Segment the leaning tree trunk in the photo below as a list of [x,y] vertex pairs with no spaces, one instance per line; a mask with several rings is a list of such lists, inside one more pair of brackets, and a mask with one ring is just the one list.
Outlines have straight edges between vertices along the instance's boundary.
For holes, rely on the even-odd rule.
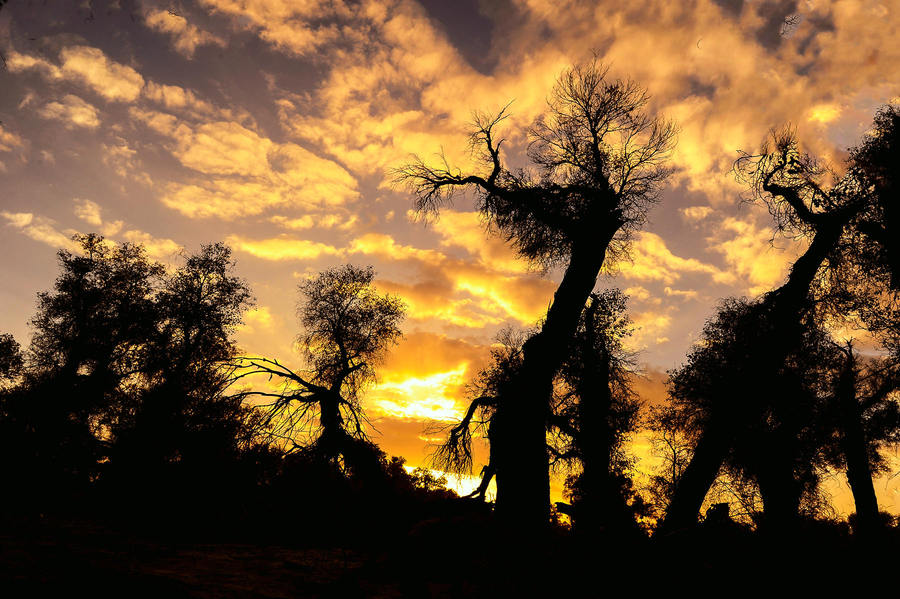
[[499,518],[524,531],[545,528],[549,519],[549,466],[546,442],[546,434],[553,380],[561,365],[576,330],[579,318],[594,287],[605,257],[606,249],[622,223],[617,219],[572,246],[571,257],[541,330],[524,344],[521,373],[515,382],[510,405],[506,411],[504,424],[515,436],[514,447],[508,447],[502,454],[515,453],[499,463],[496,477],[498,489],[496,508]]
[[764,348],[743,371],[744,380],[735,385],[735,397],[728,400],[741,404],[740,423],[729,419],[713,420],[702,433],[695,448],[693,457],[676,485],[674,494],[657,533],[665,534],[694,525],[703,502],[734,442],[735,431],[741,425],[761,418],[767,406],[767,385],[782,366],[790,352],[797,346],[801,331],[799,324],[804,311],[809,290],[817,272],[837,243],[843,230],[844,220],[835,218],[824,222],[818,229],[808,249],[793,265],[786,283],[768,295],[764,301],[758,333],[760,342],[757,347]]
[[856,394],[857,385],[855,363],[852,353],[848,352],[847,363],[838,381],[838,395],[841,423],[841,446],[847,466],[847,477],[854,498],[858,530],[865,534],[877,528],[879,510],[870,467],[865,434],[863,429],[860,406]]

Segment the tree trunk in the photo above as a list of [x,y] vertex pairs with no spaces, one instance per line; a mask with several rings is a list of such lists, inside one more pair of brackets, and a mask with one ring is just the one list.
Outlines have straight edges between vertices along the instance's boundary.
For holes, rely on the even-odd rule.
[[540,530],[547,526],[549,519],[549,466],[546,442],[547,423],[553,379],[560,367],[577,327],[579,318],[594,287],[609,244],[621,224],[617,218],[588,238],[573,245],[570,260],[540,332],[526,341],[523,348],[522,371],[514,385],[504,423],[515,436],[515,444],[503,453],[515,453],[502,458],[497,470],[498,493],[496,507],[498,516],[509,524],[527,530]]
[[322,454],[330,460],[336,460],[345,449],[344,444],[346,433],[343,428],[343,419],[340,413],[340,396],[332,392],[327,394],[323,394],[319,399],[321,434],[317,443],[318,447]]
[[605,354],[596,359],[596,341],[594,337],[594,312],[597,304],[592,303],[585,314],[585,337],[582,349],[584,363],[579,392],[579,418],[576,441],[582,461],[581,494],[575,526],[581,533],[594,534],[609,516],[610,488],[610,477],[609,414],[611,403],[609,383],[609,362]]
[[856,519],[859,532],[865,534],[877,528],[879,510],[870,468],[866,440],[862,424],[860,408],[856,394],[856,379],[855,360],[850,349],[848,353],[847,363],[838,383],[838,399],[840,403],[841,423],[841,445],[847,466],[847,477],[854,499],[856,510]]
[[731,444],[731,439],[727,436],[728,430],[723,426],[709,426],[702,434],[697,443],[690,461],[684,471],[676,482],[675,491],[667,509],[663,520],[657,528],[657,534],[664,535],[694,526],[697,522],[698,513],[709,490],[718,475]]
[[[769,530],[783,532],[792,530],[799,520],[800,486],[796,479],[792,465],[792,451],[783,440],[770,439],[757,473],[757,480],[763,501],[765,525]],[[779,431],[775,436],[782,436]]]

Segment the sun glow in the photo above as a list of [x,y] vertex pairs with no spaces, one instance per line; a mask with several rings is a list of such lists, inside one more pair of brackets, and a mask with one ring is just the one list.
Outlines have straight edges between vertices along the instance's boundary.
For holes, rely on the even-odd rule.
[[423,376],[404,377],[398,374],[387,377],[371,393],[371,405],[378,411],[389,416],[406,419],[448,421],[459,420],[463,415],[456,399],[467,381],[465,376],[469,362],[463,362],[455,369]]

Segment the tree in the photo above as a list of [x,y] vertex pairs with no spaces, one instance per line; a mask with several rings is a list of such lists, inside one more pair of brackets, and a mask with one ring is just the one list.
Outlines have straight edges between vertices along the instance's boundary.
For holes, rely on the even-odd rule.
[[76,254],[63,249],[57,253],[61,271],[51,291],[38,293],[38,311],[31,323],[34,331],[26,361],[26,388],[17,412],[25,430],[35,430],[35,455],[46,456],[47,468],[68,470],[82,480],[89,478],[107,448],[106,440],[127,396],[128,388],[143,371],[148,347],[156,322],[153,296],[164,271],[163,266],[149,260],[142,246],[126,243],[114,245],[95,234],[73,236],[81,251]]
[[625,443],[638,426],[639,401],[631,387],[637,370],[632,355],[625,350],[623,342],[633,331],[626,310],[627,297],[615,288],[599,294],[593,294],[582,315],[567,357],[561,369],[551,419],[551,432],[556,442],[551,447],[551,456],[568,466],[574,472],[567,481],[566,488],[573,502],[575,529],[589,535],[601,530],[634,532],[637,528],[634,515],[628,506],[629,502],[640,511],[641,502],[632,491],[632,483],[628,473],[634,460],[626,452]]
[[[851,171],[829,187],[827,179],[834,174],[816,159],[800,152],[792,129],[785,129],[774,133],[758,155],[743,153],[734,166],[738,178],[749,185],[753,199],[766,204],[779,231],[809,240],[809,247],[793,264],[786,282],[743,311],[742,336],[729,351],[744,352],[743,359],[732,362],[740,365],[740,371],[718,374],[734,383],[729,392],[738,408],[707,422],[695,446],[692,458],[678,482],[660,531],[665,532],[694,524],[701,504],[734,443],[734,433],[749,423],[759,422],[768,409],[773,409],[776,417],[787,421],[791,414],[791,397],[785,397],[773,383],[786,359],[802,345],[804,328],[816,304],[811,295],[823,266],[827,263],[826,273],[836,271],[833,267],[847,254],[848,227],[869,205],[869,195]],[[797,480],[792,477],[785,458],[770,474],[778,481],[769,488],[780,489],[777,511],[786,524],[791,521]],[[781,439],[789,444],[790,434],[786,432]],[[770,466],[780,457],[772,452]]]
[[[625,310],[625,297],[617,289],[591,295],[561,368],[554,380],[554,395],[547,421],[547,446],[553,464],[567,468],[571,474],[567,482],[567,489],[574,503],[571,510],[578,530],[591,535],[602,527],[608,530],[635,530],[635,519],[626,503],[635,500],[627,473],[631,460],[625,450],[625,441],[636,428],[639,404],[630,387],[635,367],[621,343],[632,331]],[[472,443],[475,435],[488,439],[490,457],[482,472],[480,486],[469,496],[483,499],[491,479],[503,469],[506,460],[517,460],[515,432],[505,427],[506,413],[517,400],[515,383],[523,363],[523,346],[533,332],[504,329],[497,337],[490,365],[480,371],[469,388],[470,403],[461,421],[450,428],[446,440],[433,455],[436,468],[459,474],[471,473],[473,460]],[[505,488],[498,485],[498,503]]]
[[884,447],[900,443],[900,406],[892,396],[900,387],[900,374],[896,357],[891,354],[877,358],[862,359],[854,349],[851,341],[835,348],[839,350],[839,358],[834,365],[830,381],[832,393],[820,416],[820,436],[826,461],[832,467],[844,470],[853,495],[856,509],[855,528],[864,535],[870,533],[882,525],[872,477],[874,473],[885,472],[887,464],[881,452]]
[[885,272],[893,289],[900,290],[900,244],[897,239],[896,231],[900,221],[900,211],[897,199],[900,192],[900,183],[897,179],[900,168],[900,106],[887,105],[878,110],[875,116],[872,131],[861,144],[850,151],[851,174],[858,182],[859,187],[872,197],[866,210],[860,214],[856,227],[863,237],[856,245],[855,255],[863,259],[867,270]]
[[234,274],[235,265],[229,247],[222,243],[201,245],[199,252],[184,256],[184,263],[165,277],[154,299],[155,327],[152,335],[146,341],[149,349],[144,370],[144,387],[132,393],[132,402],[121,415],[114,433],[120,459],[130,463],[123,466],[140,472],[141,477],[147,477],[146,468],[161,468],[173,460],[185,463],[194,461],[201,471],[214,463],[225,462],[238,453],[240,446],[248,442],[251,432],[248,420],[253,414],[243,406],[241,394],[227,394],[233,374],[230,364],[239,352],[232,337],[245,312],[253,303],[247,283]]
[[[489,460],[480,473],[481,480],[478,486],[468,497],[484,500],[490,484],[505,460],[516,460],[515,436],[505,425],[505,412],[515,400],[513,384],[522,365],[522,347],[531,332],[505,328],[498,333],[491,351],[491,363],[478,373],[468,388],[470,402],[462,419],[448,430],[446,441],[439,446],[432,457],[434,466],[443,471],[458,474],[471,474],[473,464],[472,437],[477,436],[487,439],[489,448]],[[498,485],[496,500],[506,488]]]
[[[831,396],[830,373],[837,361],[834,344],[813,313],[806,313],[800,325],[800,337],[779,366],[766,374],[764,381],[754,382],[749,377],[764,374],[745,367],[758,364],[758,356],[770,350],[771,341],[754,335],[760,324],[758,308],[764,301],[730,300],[723,302],[718,313],[704,327],[701,342],[691,351],[684,366],[669,373],[669,405],[663,414],[663,424],[678,430],[664,430],[674,442],[673,452],[678,450],[679,439],[699,443],[710,430],[727,427],[730,445],[717,474],[723,478],[723,490],[744,489],[748,482],[758,487],[763,502],[767,524],[785,525],[809,507],[818,505],[818,484],[825,465],[822,452],[824,441],[819,431],[819,414]],[[737,390],[750,385],[763,395],[748,400]],[[742,501],[752,517],[752,501]]]
[[372,267],[363,268],[346,265],[324,271],[299,285],[302,300],[297,312],[303,329],[299,339],[305,365],[304,370],[294,371],[277,360],[263,357],[242,357],[235,362],[242,370],[238,377],[261,374],[282,379],[283,385],[279,392],[251,391],[250,395],[273,398],[267,405],[267,421],[276,437],[289,443],[289,449],[311,452],[351,470],[366,465],[357,463],[371,453],[365,446],[368,440],[364,426],[366,419],[361,400],[365,388],[375,380],[375,368],[401,336],[399,325],[406,307],[398,297],[378,294],[373,285],[375,273]]
[[[886,106],[876,116],[873,134],[860,146],[851,149],[845,175],[839,178],[818,160],[800,152],[793,131],[787,129],[774,133],[758,155],[743,153],[734,167],[739,179],[749,184],[753,198],[766,204],[779,231],[810,240],[806,252],[794,263],[786,283],[760,301],[756,333],[767,337],[773,342],[745,365],[757,371],[747,378],[752,384],[741,391],[766,394],[765,389],[754,389],[767,380],[800,339],[803,316],[813,308],[837,317],[855,310],[872,331],[892,336],[895,295],[881,282],[888,277],[895,284],[890,232],[894,227],[893,195],[899,117],[895,108]],[[693,459],[681,478],[662,530],[688,526],[693,520],[730,444],[728,433],[710,431],[697,441]],[[764,403],[747,398],[750,420],[759,416],[765,409]]]
[[0,334],[0,382],[14,380],[21,373],[24,363],[24,359],[19,344],[11,334]]
[[505,425],[515,437],[516,457],[497,468],[498,497],[497,510],[507,520],[532,529],[544,527],[548,521],[549,483],[546,427],[553,382],[608,252],[615,255],[643,221],[669,171],[663,165],[674,144],[675,125],[642,113],[649,95],[632,81],[607,80],[607,70],[595,60],[567,69],[559,78],[549,98],[546,114],[528,131],[531,169],[513,172],[503,165],[497,129],[506,116],[503,110],[495,117],[477,114],[471,142],[484,169],[483,173],[463,173],[448,166],[432,168],[419,159],[397,171],[397,180],[409,185],[416,197],[416,210],[425,215],[438,212],[446,203],[465,190],[477,191],[477,205],[490,231],[504,237],[523,258],[542,266],[561,265],[565,270],[541,329],[523,345],[522,367],[515,379],[514,403],[506,410]]

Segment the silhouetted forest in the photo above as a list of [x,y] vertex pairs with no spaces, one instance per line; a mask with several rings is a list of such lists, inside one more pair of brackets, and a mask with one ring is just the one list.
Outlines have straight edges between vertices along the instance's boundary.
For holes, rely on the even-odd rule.
[[[232,568],[260,586],[242,587],[225,575],[218,596],[468,596],[574,592],[590,580],[592,595],[622,587],[652,571],[649,587],[717,588],[736,577],[821,576],[832,564],[853,577],[884,567],[900,539],[897,517],[879,510],[872,477],[891,473],[887,450],[900,443],[900,239],[897,178],[900,173],[900,107],[885,105],[842,165],[831,165],[805,152],[792,127],[775,128],[759,149],[740,152],[732,173],[747,191],[744,200],[766,206],[777,231],[806,243],[782,285],[755,298],[722,298],[681,365],[668,373],[666,404],[647,407],[634,389],[641,370],[627,347],[633,328],[625,294],[602,283],[609,265],[622,260],[670,177],[678,126],[646,112],[650,94],[633,81],[613,80],[597,60],[566,69],[549,95],[546,113],[527,131],[529,168],[508,169],[501,151],[504,113],[476,115],[470,141],[482,168],[469,172],[416,159],[393,172],[423,217],[434,216],[456,199],[474,200],[490,234],[502,237],[525,260],[540,269],[556,268],[562,275],[545,317],[528,330],[505,329],[496,340],[490,360],[470,383],[464,419],[443,431],[431,465],[448,476],[474,473],[474,443],[490,447],[477,490],[461,498],[428,469],[405,470],[403,458],[387,456],[372,438],[364,401],[383,360],[401,336],[404,298],[377,292],[374,269],[344,264],[313,275],[298,287],[298,356],[247,355],[233,339],[254,299],[224,243],[205,244],[168,267],[151,260],[141,244],[114,244],[95,234],[77,235],[77,251],[58,251],[58,277],[38,298],[28,346],[0,335],[0,467],[3,473],[3,579],[10,584],[69,586],[103,578],[125,595],[207,596],[170,572],[174,569]],[[835,515],[821,489],[825,476],[846,477],[856,508],[847,520]],[[630,441],[638,431],[649,434],[662,465],[646,480],[637,478]],[[875,340],[878,350],[865,352],[832,332],[848,325]],[[565,477],[566,502],[550,504],[551,473]],[[228,547],[242,564],[220,565],[222,547]],[[138,555],[126,566],[112,557],[115,552]],[[180,555],[177,568],[159,556]],[[493,480],[497,498],[486,501]]]

